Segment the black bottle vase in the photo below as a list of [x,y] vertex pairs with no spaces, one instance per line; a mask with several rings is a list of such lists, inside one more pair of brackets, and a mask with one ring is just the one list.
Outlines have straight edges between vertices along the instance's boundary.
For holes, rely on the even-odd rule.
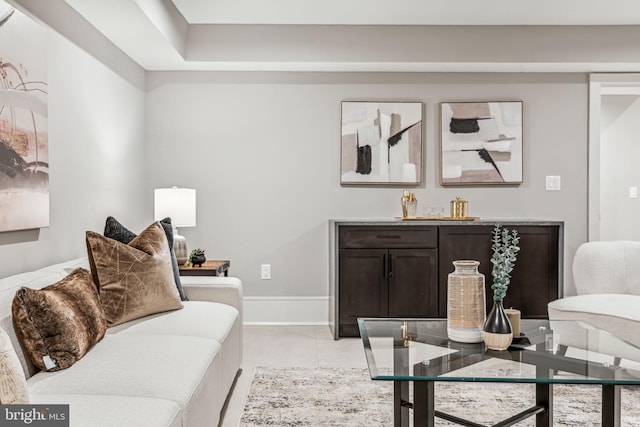
[[495,301],[486,319],[483,330],[483,338],[487,348],[493,350],[506,350],[512,342],[513,336],[511,324],[504,310],[502,300]]

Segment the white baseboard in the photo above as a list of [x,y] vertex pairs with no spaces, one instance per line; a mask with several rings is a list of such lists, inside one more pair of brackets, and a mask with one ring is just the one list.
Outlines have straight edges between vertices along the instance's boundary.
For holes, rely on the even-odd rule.
[[244,325],[328,325],[328,297],[244,297],[243,301],[244,317]]

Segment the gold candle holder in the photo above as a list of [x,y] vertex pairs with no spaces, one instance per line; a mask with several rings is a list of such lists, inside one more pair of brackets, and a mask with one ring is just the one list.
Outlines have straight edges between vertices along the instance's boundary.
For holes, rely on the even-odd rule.
[[404,219],[409,218],[415,218],[417,209],[417,200],[414,193],[407,191],[409,190],[404,190],[403,195],[401,200],[403,216]]
[[459,219],[468,217],[468,201],[464,200],[460,197],[456,197],[456,199],[451,201],[450,204],[451,214],[451,218]]

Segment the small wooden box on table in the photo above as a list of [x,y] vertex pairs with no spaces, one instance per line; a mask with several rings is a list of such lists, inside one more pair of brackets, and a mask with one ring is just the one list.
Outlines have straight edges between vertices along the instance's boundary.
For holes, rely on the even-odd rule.
[[201,267],[195,266],[179,266],[180,276],[228,276],[230,265],[230,260],[213,260],[213,261],[205,261]]

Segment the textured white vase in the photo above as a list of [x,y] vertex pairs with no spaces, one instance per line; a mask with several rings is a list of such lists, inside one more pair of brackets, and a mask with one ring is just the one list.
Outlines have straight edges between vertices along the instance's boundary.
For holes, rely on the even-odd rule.
[[483,341],[483,329],[486,317],[485,280],[484,275],[478,272],[479,261],[470,260],[458,260],[453,262],[455,270],[448,275],[447,300],[447,332],[450,340],[466,343],[479,343]]

